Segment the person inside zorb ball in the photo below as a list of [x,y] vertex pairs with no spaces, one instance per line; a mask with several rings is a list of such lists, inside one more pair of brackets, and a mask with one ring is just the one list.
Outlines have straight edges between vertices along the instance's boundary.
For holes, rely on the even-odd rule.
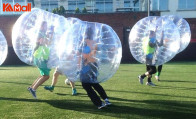
[[4,62],[7,56],[8,51],[8,47],[7,42],[2,32],[1,31],[0,29],[0,64],[1,66]]
[[80,75],[81,82],[97,82],[98,70],[98,65],[96,61],[96,58],[95,58],[98,47],[98,43],[97,45],[94,39],[93,41],[93,29],[90,27],[88,27],[85,33],[85,37],[80,50],[79,52],[82,54],[79,60],[80,70],[81,68]]
[[[41,68],[47,68],[47,61],[49,57],[50,51],[49,47],[48,46],[50,43],[49,39],[50,39],[49,37],[48,39],[46,34],[47,28],[47,22],[45,21],[43,21],[41,25],[41,26],[38,36],[36,44],[36,47],[34,49],[34,54],[33,52],[34,60],[34,64],[37,64],[35,65]],[[52,37],[53,34],[51,34],[51,38]],[[54,29],[52,26],[51,29]]]
[[41,85],[47,80],[49,79],[50,72],[52,67],[57,67],[58,63],[58,59],[57,54],[56,47],[59,42],[59,40],[61,36],[65,31],[68,28],[69,24],[65,18],[61,16],[47,12],[43,10],[35,8],[36,9],[32,9],[32,12],[22,14],[16,22],[13,28],[12,33],[12,41],[15,53],[16,53],[20,60],[30,65],[34,65],[38,67],[40,74],[40,75],[28,89],[35,99],[36,97],[36,89]]
[[[75,81],[79,78],[82,84],[82,86],[86,91],[89,97],[95,106],[96,106],[100,109],[106,106],[111,104],[108,99],[107,95],[100,83],[105,81],[111,78],[118,68],[119,67],[122,55],[122,49],[120,41],[118,37],[111,27],[105,24],[98,23],[92,22],[81,21],[73,25],[73,27],[63,35],[67,36],[61,38],[65,38],[61,44],[66,44],[65,49],[60,50],[59,57],[60,63],[59,67],[59,71],[68,77],[68,80]],[[99,97],[95,91],[101,96]],[[101,97],[104,101],[103,103],[100,97]],[[57,47],[62,47],[61,45]]]
[[[58,44],[60,37],[69,26],[69,24],[66,19],[62,16],[50,13],[40,9],[34,8],[30,13],[26,13],[22,14],[16,22],[13,28],[12,33],[12,41],[15,53],[19,58],[22,61],[27,64],[31,65],[35,65],[38,67],[42,68],[46,68],[46,66],[47,65],[47,67],[50,68],[56,67],[58,64],[58,60],[56,54],[57,54],[56,49],[56,44]],[[46,65],[44,65],[42,65],[44,60],[45,61],[47,60],[46,64]],[[48,52],[51,51],[53,52]]]
[[129,36],[129,42],[130,50],[134,58],[138,61],[145,64],[150,65],[161,65],[169,61],[170,60],[177,54],[180,47],[180,37],[179,32],[175,24],[169,20],[161,18],[153,17],[148,17],[142,19],[135,24],[132,29]]
[[65,38],[64,43],[60,43],[65,45],[66,43],[67,47],[63,47],[66,49],[60,51],[59,58],[61,63],[58,68],[60,69],[61,73],[67,76],[69,80],[74,81],[72,82],[77,81],[78,77],[79,78],[81,82],[92,83],[98,83],[103,82],[109,79],[115,73],[119,66],[122,55],[122,49],[120,41],[118,37],[111,27],[107,25],[99,23],[89,22],[85,22],[81,21],[83,22],[79,22],[72,27],[65,35],[67,37],[63,37],[61,38]]
[[[179,25],[185,27],[186,30],[180,30],[183,28],[178,27],[178,24],[174,23],[174,21],[169,17],[163,16],[165,17],[154,17],[150,16],[142,19],[135,24],[132,29],[129,36],[129,40],[130,50],[134,58],[138,61],[142,63],[146,64],[146,70],[148,71],[138,77],[140,83],[143,84],[143,79],[148,76],[148,80],[145,85],[154,86],[156,85],[151,82],[152,75],[156,73],[156,65],[161,66],[165,63],[172,59],[180,50],[182,48],[183,50],[184,46],[183,43],[180,41],[185,40],[180,36],[184,36],[180,34],[189,34],[185,36],[190,36],[190,30],[188,30],[188,25]],[[188,45],[186,41],[185,47]],[[160,74],[160,69],[159,72]]]

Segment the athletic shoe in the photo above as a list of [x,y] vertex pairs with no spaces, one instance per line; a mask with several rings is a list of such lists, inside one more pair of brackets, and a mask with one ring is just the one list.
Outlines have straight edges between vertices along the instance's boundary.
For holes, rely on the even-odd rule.
[[98,109],[102,109],[102,108],[106,107],[106,103],[105,105],[103,101],[101,105],[102,106],[98,106]]
[[140,76],[142,75],[138,76],[140,84],[143,84],[143,79],[145,79]]
[[73,90],[72,88],[72,95],[77,95],[77,91],[75,87]]
[[45,86],[44,88],[45,90],[49,90],[51,92],[55,91],[54,90],[54,86]]
[[29,91],[35,99],[37,98],[36,95],[36,91],[31,88],[29,88]]
[[159,76],[155,76],[155,79],[158,81],[160,81]]
[[113,104],[111,103],[107,100],[106,102],[105,100],[105,105],[107,106]]
[[151,82],[146,82],[146,85],[153,86],[157,86]]
[[27,90],[29,91],[31,87],[28,87]]

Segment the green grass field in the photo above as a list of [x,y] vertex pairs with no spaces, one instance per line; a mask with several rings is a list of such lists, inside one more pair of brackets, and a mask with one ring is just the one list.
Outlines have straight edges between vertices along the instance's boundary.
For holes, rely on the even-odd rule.
[[[39,74],[38,70],[34,67],[26,66],[0,66],[0,118],[5,119],[22,119],[31,118],[42,119],[40,118],[49,119],[66,119],[70,118],[75,119],[108,119],[119,118],[142,119],[196,119],[196,62],[182,62],[176,63],[173,63],[164,64],[161,76],[161,82],[157,82],[153,77],[152,81],[158,86],[152,87],[140,84],[136,76],[145,72],[145,65],[141,64],[121,64],[118,71],[116,73],[111,79],[103,83],[102,84],[108,95],[112,104],[111,106],[101,110],[98,110],[92,103],[81,86],[80,82],[76,82],[76,87],[79,94],[76,96],[71,96],[71,88],[67,85],[64,84],[65,75],[60,77],[54,92],[51,92],[44,90],[43,86],[51,83],[51,78],[42,86],[37,89],[37,95],[38,99],[33,99],[32,95],[27,91],[27,87],[36,79]],[[52,76],[54,70],[51,70],[51,76]]]

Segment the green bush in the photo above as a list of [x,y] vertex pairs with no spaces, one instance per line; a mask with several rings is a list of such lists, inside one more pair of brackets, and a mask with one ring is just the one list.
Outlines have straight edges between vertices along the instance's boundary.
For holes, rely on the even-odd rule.
[[57,13],[57,9],[56,8],[52,10],[52,13],[56,14]]
[[58,14],[59,13],[60,14],[64,14],[65,12],[65,8],[62,6],[60,6]]
[[87,13],[87,9],[85,7],[82,9],[82,13]]
[[80,13],[80,9],[78,8],[76,8],[75,13]]

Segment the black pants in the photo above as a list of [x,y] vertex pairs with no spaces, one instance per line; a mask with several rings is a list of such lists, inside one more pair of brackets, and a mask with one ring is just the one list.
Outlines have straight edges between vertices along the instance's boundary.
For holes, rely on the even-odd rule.
[[146,69],[148,73],[149,71],[150,76],[151,75],[156,73],[156,66],[146,65]]
[[82,83],[83,88],[85,89],[92,102],[95,104],[93,105],[100,106],[101,106],[102,102],[100,98],[95,91],[96,90],[98,92],[102,99],[106,99],[107,97],[107,96],[104,89],[103,88],[99,83]]
[[158,72],[161,72],[162,70],[162,65],[159,65],[157,68]]

